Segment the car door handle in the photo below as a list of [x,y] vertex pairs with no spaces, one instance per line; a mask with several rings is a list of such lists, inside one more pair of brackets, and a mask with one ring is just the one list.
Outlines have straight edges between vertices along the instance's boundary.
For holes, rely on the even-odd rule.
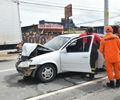
[[82,58],[89,58],[87,56],[83,56]]

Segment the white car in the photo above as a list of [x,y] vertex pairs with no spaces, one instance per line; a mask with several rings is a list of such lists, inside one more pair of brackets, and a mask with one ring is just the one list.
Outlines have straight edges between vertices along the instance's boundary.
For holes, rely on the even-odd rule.
[[[92,74],[92,70],[90,64],[90,55],[93,41],[94,37],[93,35],[83,36],[85,37],[79,37],[79,34],[68,34],[66,35],[61,35],[54,38],[45,44],[43,45],[31,43],[26,43],[24,44],[22,49],[22,53],[17,63],[16,64],[16,68],[19,73],[22,73],[23,76],[32,76],[38,78],[38,80],[42,81],[43,82],[48,82],[54,79],[58,73],[67,72],[82,72]],[[83,42],[87,37],[90,41],[89,45],[86,49],[84,42]],[[100,65],[103,67],[103,64]],[[104,60],[103,58],[102,60]]]

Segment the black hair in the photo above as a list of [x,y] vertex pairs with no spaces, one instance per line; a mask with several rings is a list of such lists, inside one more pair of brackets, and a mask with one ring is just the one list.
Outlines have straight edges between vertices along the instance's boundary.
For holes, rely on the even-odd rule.
[[86,30],[86,32],[91,33],[95,32],[93,31],[95,30],[91,27],[88,27]]

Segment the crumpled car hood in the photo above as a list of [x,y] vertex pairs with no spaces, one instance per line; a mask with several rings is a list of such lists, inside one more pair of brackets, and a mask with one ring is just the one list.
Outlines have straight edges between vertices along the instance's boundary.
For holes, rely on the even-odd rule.
[[32,53],[30,52],[34,52],[33,51],[37,46],[37,44],[33,43],[24,43],[23,47],[22,48],[22,56],[28,56]]
[[32,56],[30,58],[34,57],[35,56],[43,54],[48,52],[52,52],[54,50],[51,50],[51,49],[44,46],[40,44],[32,43],[24,43],[23,47],[22,48],[22,56],[26,56],[27,57]]

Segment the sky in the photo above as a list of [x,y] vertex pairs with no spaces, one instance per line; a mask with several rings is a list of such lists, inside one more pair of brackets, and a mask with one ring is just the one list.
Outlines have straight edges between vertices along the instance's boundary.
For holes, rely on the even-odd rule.
[[[104,0],[19,0],[20,2],[19,6],[20,12],[21,26],[27,26],[40,23],[39,22],[39,20],[51,21],[56,22],[61,22],[61,18],[64,18],[64,7],[69,4],[72,4],[72,12],[73,12],[71,17],[69,18],[72,18],[76,26],[99,26],[104,25]],[[113,25],[114,24],[118,21],[120,21],[120,0],[108,0],[109,2],[109,24]]]

